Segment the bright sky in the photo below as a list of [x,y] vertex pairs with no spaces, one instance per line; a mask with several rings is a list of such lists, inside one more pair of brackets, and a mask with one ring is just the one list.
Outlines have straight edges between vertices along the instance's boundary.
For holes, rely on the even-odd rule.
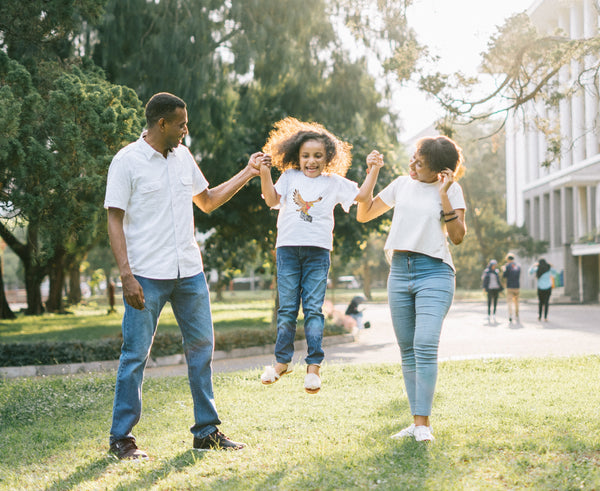
[[[441,56],[439,71],[450,73],[459,70],[467,74],[475,74],[480,60],[480,53],[486,50],[488,40],[496,31],[496,27],[502,25],[505,19],[516,13],[524,11],[533,4],[535,0],[415,0],[414,4],[408,11],[408,23],[416,32],[420,43],[430,46],[430,53]],[[403,122],[404,130],[401,135],[402,139],[408,139],[424,129],[443,114],[434,101],[426,98],[415,89],[407,88],[398,91],[396,99]]]

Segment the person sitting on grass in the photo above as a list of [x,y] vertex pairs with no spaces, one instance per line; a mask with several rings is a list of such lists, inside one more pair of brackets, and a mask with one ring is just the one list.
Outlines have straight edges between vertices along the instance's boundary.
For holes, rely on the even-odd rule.
[[[325,297],[330,260],[330,251],[333,245],[334,209],[339,202],[347,213],[353,203],[369,198],[383,162],[381,158],[371,155],[368,164],[369,172],[361,188],[344,177],[351,163],[350,145],[341,141],[319,124],[302,122],[294,118],[287,118],[277,123],[262,151],[271,157],[271,163],[262,158],[260,172],[262,193],[267,206],[280,209],[277,224],[278,231],[276,244],[277,282],[279,300],[275,354],[276,364],[265,368],[260,380],[266,385],[274,384],[282,375],[290,372],[289,366],[293,357],[298,312],[301,301],[304,314],[304,327],[308,350],[305,360],[307,367],[304,386],[307,393],[314,394],[321,389],[320,367],[324,357],[322,346],[324,323],[322,308]],[[272,180],[271,164],[283,173],[275,185]]]

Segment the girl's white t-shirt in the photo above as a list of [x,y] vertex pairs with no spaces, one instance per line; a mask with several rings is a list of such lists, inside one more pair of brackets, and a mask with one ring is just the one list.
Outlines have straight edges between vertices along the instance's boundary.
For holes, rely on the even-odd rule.
[[[395,207],[390,230],[385,246],[386,252],[391,253],[395,250],[411,251],[441,259],[454,269],[452,258],[449,250],[445,223],[441,217],[442,208],[441,199],[439,195],[439,182],[429,183],[424,183],[407,176],[400,176],[379,193],[378,197],[389,207]],[[466,209],[462,188],[455,182],[450,187],[447,192],[450,203],[454,209]]]
[[294,169],[288,169],[280,177],[275,185],[275,189],[281,197],[280,204],[274,207],[280,209],[277,222],[278,231],[276,247],[287,246],[311,246],[320,247],[331,250],[333,246],[334,208],[339,202],[348,213],[359,191],[358,185],[354,182],[336,174],[319,176],[314,178],[306,177],[302,171]]

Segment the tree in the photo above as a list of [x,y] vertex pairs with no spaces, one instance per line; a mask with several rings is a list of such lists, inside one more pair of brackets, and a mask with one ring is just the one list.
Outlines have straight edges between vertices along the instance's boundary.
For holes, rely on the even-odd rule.
[[[226,3],[203,0],[147,2],[143,0],[111,1],[107,5],[106,16],[98,31],[99,43],[93,47],[94,59],[105,68],[112,82],[133,86],[144,101],[157,91],[167,90],[185,98],[190,118],[190,146],[210,184],[218,184],[239,170],[252,152],[261,149],[274,122],[288,115],[321,122],[333,132],[353,144],[356,164],[347,177],[363,181],[365,156],[376,146],[386,153],[390,165],[398,151],[396,119],[388,113],[384,96],[375,89],[375,80],[367,73],[367,59],[354,56],[343,44],[335,23],[346,23],[353,34],[365,40],[364,46],[376,46],[378,42],[397,43],[412,37],[404,22],[383,24],[385,19],[401,19],[405,2],[377,2],[383,9],[377,10],[375,2],[363,0],[358,2],[311,0],[304,2],[289,0],[254,0]],[[207,241],[204,257],[207,268],[225,268],[221,277],[226,278],[228,272],[243,268],[250,237],[260,256],[268,259],[274,245],[275,213],[268,211],[261,199],[259,183],[256,179],[238,193],[234,199],[210,215],[196,213],[196,225],[201,231],[215,230]],[[336,230],[336,245],[345,242],[355,245],[366,239],[369,229],[378,225],[358,226],[351,218],[345,217],[339,221],[350,220]],[[394,171],[391,164],[380,178],[384,180]],[[380,24],[371,22],[375,16]]]
[[[445,74],[438,72],[429,73],[426,69],[420,69],[417,77],[420,89],[435,98],[446,111],[445,121],[441,123],[447,127],[468,124],[475,121],[495,120],[496,124],[495,130],[502,129],[510,111],[522,109],[533,102],[543,103],[548,110],[557,109],[559,102],[573,93],[591,91],[599,97],[598,75],[600,68],[600,60],[597,55],[600,50],[600,34],[573,40],[560,29],[548,34],[539,31],[525,12],[508,18],[488,42],[488,49],[482,56],[480,76],[468,77],[461,73]],[[536,127],[546,135],[548,156],[541,165],[547,165],[560,155],[564,137],[559,134],[555,124],[549,117],[539,114],[535,121]],[[567,83],[558,79],[560,70],[568,70],[571,74]],[[492,88],[481,92],[484,79],[493,81]],[[595,1],[595,8],[600,14],[600,8]],[[587,128],[589,132],[598,128]]]
[[466,159],[465,175],[459,181],[464,193],[467,208],[466,217],[468,232],[461,244],[457,246],[451,246],[452,255],[457,271],[457,285],[468,289],[479,288],[481,273],[491,258],[500,261],[510,250],[526,256],[531,256],[545,251],[546,243],[531,239],[524,228],[507,224],[504,218],[506,214],[505,188],[506,190],[504,159],[504,133],[500,132],[489,138],[483,138],[491,133],[494,122],[485,123],[481,122],[458,130],[454,136],[461,146]]
[[61,312],[65,269],[82,258],[87,250],[95,243],[99,221],[103,219],[102,200],[107,167],[111,157],[120,147],[137,137],[141,131],[142,111],[140,101],[132,90],[108,84],[100,70],[87,60],[74,55],[77,36],[85,21],[93,21],[100,13],[101,1],[50,1],[43,2],[3,2],[0,8],[0,43],[4,51],[0,51],[0,77],[3,105],[12,105],[12,113],[0,109],[0,127],[6,126],[10,130],[0,142],[0,159],[2,163],[2,202],[27,228],[27,242],[21,242],[0,217],[0,235],[23,261],[28,299],[28,314],[40,314],[42,309],[39,285],[45,275],[50,273],[51,291],[47,309]]

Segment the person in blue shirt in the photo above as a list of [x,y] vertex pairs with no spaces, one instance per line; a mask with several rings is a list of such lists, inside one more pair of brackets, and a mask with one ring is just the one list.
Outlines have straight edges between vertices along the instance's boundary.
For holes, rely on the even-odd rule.
[[549,302],[551,295],[553,284],[553,277],[558,273],[541,257],[538,262],[533,265],[529,270],[530,275],[536,274],[537,284],[538,306],[538,320],[541,321],[543,312],[544,321],[548,323],[548,316]]

